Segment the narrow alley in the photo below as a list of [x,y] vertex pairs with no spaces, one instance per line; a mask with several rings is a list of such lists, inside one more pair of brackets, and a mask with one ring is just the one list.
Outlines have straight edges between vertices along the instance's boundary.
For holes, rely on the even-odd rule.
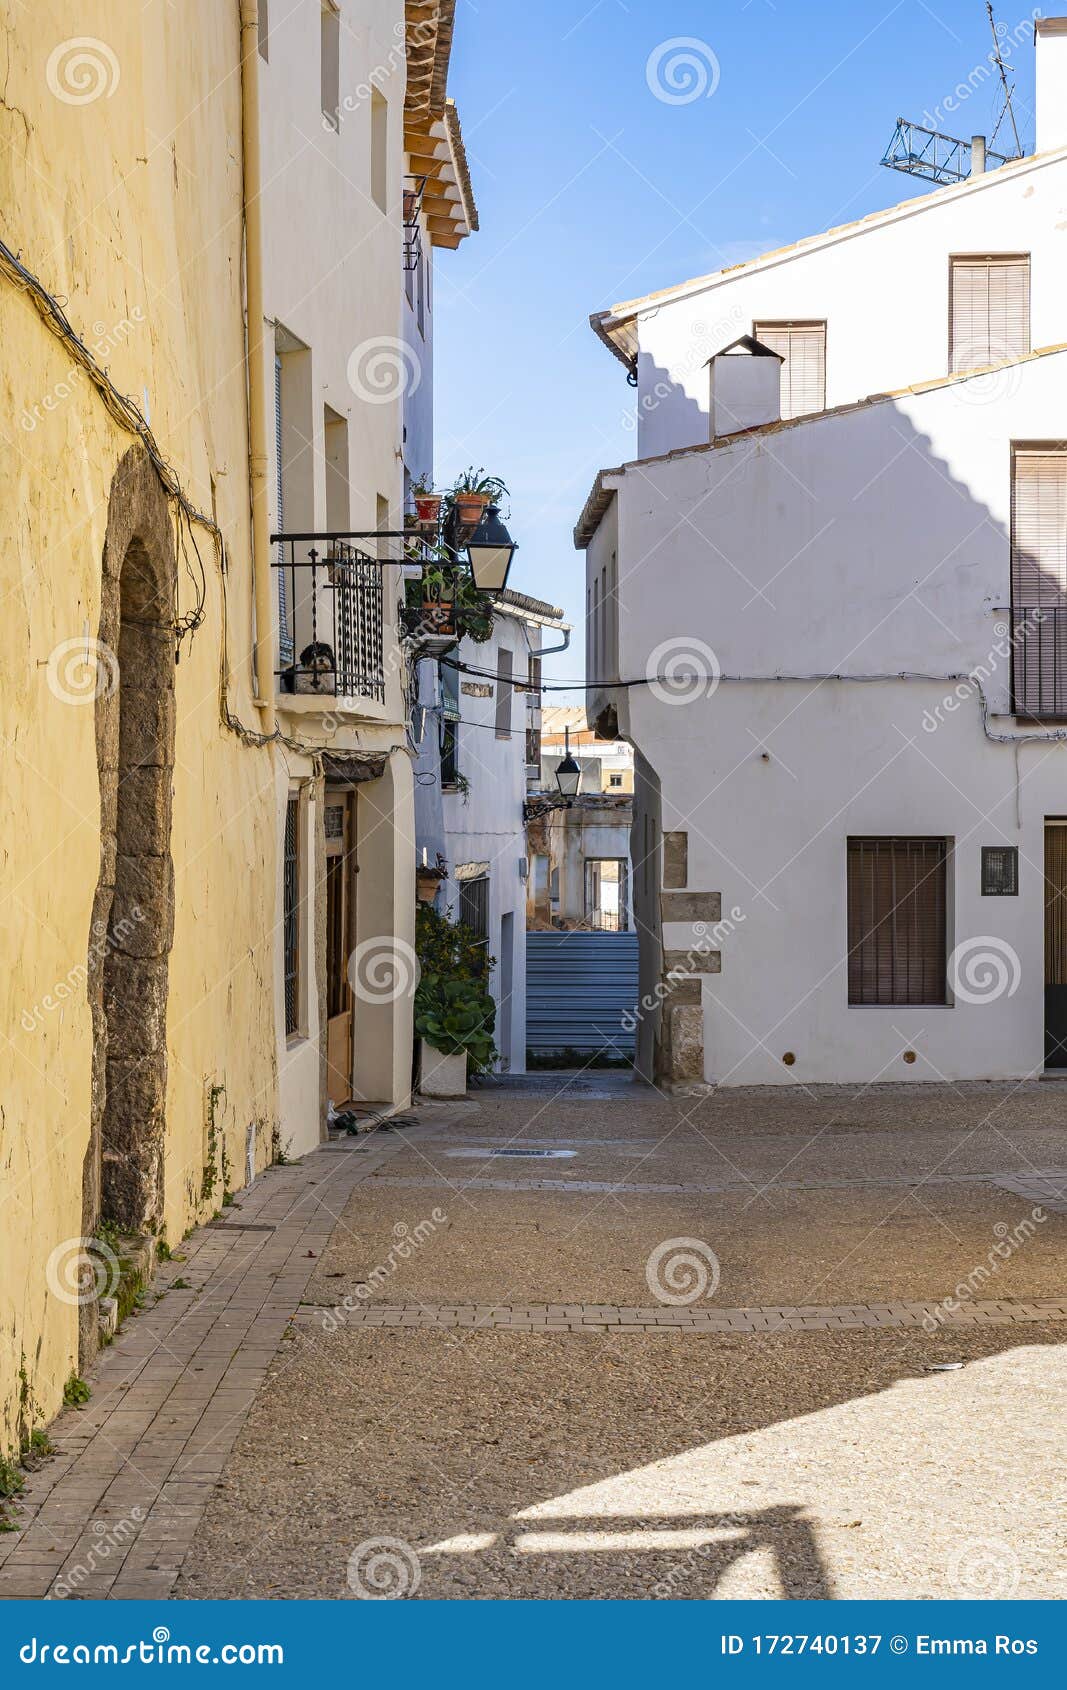
[[29,1477],[16,1534],[0,1539],[0,1593],[13,1596],[235,1598],[481,1597],[1051,1597],[1060,1593],[1064,1511],[1051,1486],[1067,1309],[1056,1267],[1067,1229],[1067,1152],[1050,1085],[744,1091],[672,1102],[618,1075],[591,1073],[501,1079],[464,1102],[422,1107],[403,1125],[328,1143],[297,1164],[267,1169],[220,1221],[195,1233],[155,1282],[160,1297],[132,1320],[99,1362],[89,1403],[66,1411],[53,1433],[58,1453]]

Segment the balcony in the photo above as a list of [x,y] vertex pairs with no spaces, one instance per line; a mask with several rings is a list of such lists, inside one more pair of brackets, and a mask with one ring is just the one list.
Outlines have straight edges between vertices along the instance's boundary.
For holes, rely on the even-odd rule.
[[376,535],[283,534],[273,536],[279,631],[279,666],[275,672],[279,694],[372,701],[385,705],[383,591],[383,559],[361,549],[356,540],[378,540]]
[[1033,607],[1015,606],[1012,618],[1013,713],[1018,717],[1038,721],[1067,722],[1067,607],[1059,603]]

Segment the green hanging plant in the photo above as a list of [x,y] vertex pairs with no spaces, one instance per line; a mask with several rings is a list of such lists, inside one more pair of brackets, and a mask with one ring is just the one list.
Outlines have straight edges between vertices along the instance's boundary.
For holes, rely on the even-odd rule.
[[488,986],[493,960],[470,928],[452,922],[429,905],[419,905],[416,921],[416,947],[422,972],[414,998],[414,1023],[416,1034],[444,1055],[466,1054],[471,1073],[488,1071],[498,1054],[494,1040],[496,1007]]

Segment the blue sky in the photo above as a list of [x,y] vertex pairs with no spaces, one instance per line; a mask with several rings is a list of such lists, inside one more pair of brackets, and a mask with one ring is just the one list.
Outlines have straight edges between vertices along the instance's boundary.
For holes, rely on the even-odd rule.
[[[926,191],[919,182],[879,165],[899,114],[923,122],[991,51],[984,0],[772,0],[734,0],[730,5],[665,0],[459,0],[450,89],[459,104],[482,227],[457,253],[440,252],[435,274],[438,483],[472,462],[501,475],[511,489],[512,533],[521,542],[511,584],[561,605],[575,625],[575,648],[548,671],[569,680],[582,674],[584,558],[572,548],[571,530],[598,468],[634,456],[633,400],[624,370],[587,327],[590,312],[758,253]],[[655,97],[648,83],[649,56],[676,38],[689,38],[712,95],[676,105]],[[996,17],[1017,37],[1010,62],[1017,74],[1016,109],[1024,150],[1033,143],[1033,54],[1028,5],[999,0]],[[992,76],[959,109],[932,125],[966,137],[990,130],[999,102]]]

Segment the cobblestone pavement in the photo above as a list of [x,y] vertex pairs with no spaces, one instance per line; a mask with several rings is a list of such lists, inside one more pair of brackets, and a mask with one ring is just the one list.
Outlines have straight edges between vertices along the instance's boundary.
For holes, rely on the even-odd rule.
[[748,1091],[673,1102],[608,1075],[502,1084],[463,1104],[424,1111],[419,1127],[326,1146],[298,1166],[273,1169],[160,1273],[161,1300],[132,1320],[100,1360],[89,1405],[63,1415],[52,1433],[59,1453],[28,1478],[18,1532],[0,1539],[0,1596],[628,1597],[1065,1595],[1059,1444],[1067,1324],[1067,1098],[1048,1085]]

